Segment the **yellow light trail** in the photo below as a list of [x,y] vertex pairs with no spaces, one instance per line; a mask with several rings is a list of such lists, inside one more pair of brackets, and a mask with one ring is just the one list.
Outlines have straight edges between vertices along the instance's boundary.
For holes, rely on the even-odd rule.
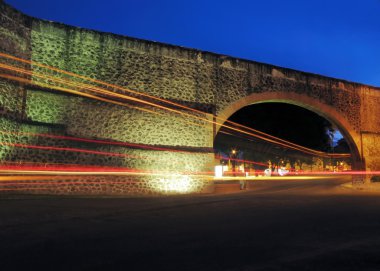
[[[264,137],[238,129],[224,125],[223,126],[232,130],[236,131],[255,137],[259,138],[263,140],[268,141],[274,144],[280,145],[297,150],[310,154],[319,156],[330,157],[329,154],[317,151],[310,149],[294,144],[297,147],[286,145],[288,144],[283,144],[274,140],[268,139]],[[120,102],[115,101],[103,98],[93,95],[74,90],[61,87],[48,85],[43,83],[38,83],[39,86],[41,86],[65,92],[82,96],[102,101],[124,106],[131,107]],[[1,74],[0,73],[0,77],[2,77],[19,81],[29,84],[31,84],[30,79],[21,78],[13,76]],[[153,111],[145,109],[141,109],[136,107],[132,107],[137,109],[156,114],[160,114],[160,113]],[[33,74],[29,71],[25,71],[21,69],[17,68],[16,71],[19,72],[30,73],[31,76]],[[6,68],[12,70],[12,67],[5,66],[0,64],[0,68]],[[202,126],[202,125],[195,123],[190,124],[197,125]],[[205,120],[209,122],[216,123],[209,120]],[[42,77],[44,75],[37,75]],[[34,73],[33,76],[37,76]]]
[[[123,103],[108,99],[89,94],[74,90],[61,87],[57,86],[53,86],[46,84],[42,83],[34,84],[30,79],[26,79],[24,78],[6,74],[0,73],[0,77],[11,80],[20,82],[26,84],[31,85],[35,85],[43,87],[68,93],[73,94],[80,96],[89,98],[104,102],[110,103],[122,106],[131,107],[131,108],[147,112],[154,114],[162,115],[163,116],[164,114],[143,108],[136,107],[131,105],[127,105]],[[0,63],[0,68],[2,68],[2,66]]]
[[[40,83],[37,84],[33,83],[30,79],[26,79],[24,78],[11,75],[5,74],[0,73],[0,77],[3,78],[24,83],[22,84],[34,85],[50,89],[77,95],[80,96],[96,100],[108,103],[110,103],[122,106],[131,108],[153,114],[162,116],[166,116],[162,113],[144,108],[138,107],[120,102],[116,101],[90,94],[79,91],[66,88],[57,86],[54,86],[38,82]],[[203,127],[204,125],[197,123],[196,123],[182,119],[180,119],[180,121],[194,125]],[[0,63],[0,68],[2,68],[1,65]]]
[[[47,65],[34,61],[24,59],[13,56],[6,54],[0,52],[0,57],[2,57],[14,60],[28,64],[38,66],[45,69],[51,70],[74,77],[106,86],[116,89],[129,92],[141,96],[146,97],[162,102],[173,105],[177,107],[192,111],[201,114],[205,114],[205,112],[177,103],[171,101],[166,99],[161,98],[151,95],[137,91],[132,90],[127,88],[112,84],[96,79],[95,79],[74,73],[63,70],[52,66]],[[232,121],[221,118],[216,115],[212,115],[217,119],[222,120],[222,123],[218,123],[214,122],[212,123],[223,126],[223,122],[227,122],[260,134],[269,137],[273,139],[278,140],[291,145],[303,147],[299,145],[282,139],[263,132],[243,125]]]
[[[37,85],[51,89],[52,89],[89,98],[122,106],[131,107],[135,109],[144,111],[155,114],[162,115],[163,114],[150,110],[136,107],[124,104],[124,103],[100,97],[79,91],[57,86],[48,85],[43,83],[38,83]],[[240,132],[272,143],[303,152],[314,155],[321,156],[329,157],[329,154],[314,150],[310,149],[294,144],[295,145],[300,147],[300,148],[281,143],[271,139],[268,139],[262,136],[251,133],[225,125],[223,126],[232,130]],[[0,77],[17,81],[27,84],[33,84],[30,79],[27,79],[10,75],[4,74],[0,74]],[[26,74],[32,75],[32,72],[22,70],[17,68],[16,71]],[[0,68],[6,68],[13,71],[12,67],[5,65],[0,64]],[[190,124],[201,126],[203,125],[191,122]],[[204,120],[216,124],[220,124],[206,119]]]
[[[251,133],[225,125],[223,126],[232,130],[236,131],[252,136],[259,138],[263,140],[271,142],[271,143],[294,149],[305,152],[309,154],[320,156],[329,157],[329,154],[317,151],[301,146],[291,143],[291,144],[296,146],[290,146],[287,144],[285,144]],[[48,85],[43,83],[36,84],[44,87],[51,88],[69,93],[78,95],[98,100],[112,103],[124,106],[128,106],[125,104],[93,95],[81,92],[81,91],[74,90],[61,87]],[[35,76],[40,76],[38,77],[44,78],[45,76],[27,71],[23,69],[11,67],[11,66],[0,64],[0,68],[8,69],[10,70],[14,70],[18,72]],[[19,78],[12,76],[2,74],[1,76],[10,79],[21,81],[25,83],[31,84],[31,80],[23,78]],[[157,114],[158,113],[153,111],[142,109],[148,112]],[[206,119],[206,121],[216,124],[220,124]],[[171,111],[176,112],[177,110],[170,109]],[[203,118],[196,117],[199,119],[204,120]],[[182,111],[178,113],[184,114]],[[189,115],[186,112],[185,115]],[[52,78],[47,77],[50,79]]]
[[[282,146],[289,146],[289,143],[293,148],[297,148],[298,151],[300,147],[303,151],[309,151],[309,154],[322,155],[323,152],[313,153],[315,150],[301,146],[297,144],[281,139],[257,130],[235,123],[237,125],[261,134],[265,137],[263,137],[238,129],[234,127],[225,125],[224,123],[220,123],[200,117],[196,116],[180,111],[166,107],[154,104],[155,103],[148,102],[121,94],[116,93],[97,88],[83,84],[71,83],[71,85],[84,88],[89,90],[108,95],[126,99],[142,103],[148,105],[153,106],[179,114],[192,117],[209,123],[219,125],[226,128],[249,135],[261,138],[266,141],[265,136],[273,139],[272,143],[282,145],[278,141],[283,142]],[[34,72],[29,72],[29,75],[44,78],[50,79],[54,81],[62,82],[62,80],[53,77],[47,76]],[[200,113],[205,114],[204,112],[180,105],[182,106],[180,107]],[[16,71],[21,72],[25,72],[25,69],[16,68]],[[11,69],[14,67],[6,66],[4,68]],[[47,85],[54,88],[56,86]],[[63,82],[68,83],[65,79]],[[128,90],[127,88],[122,90]],[[148,96],[152,98],[154,96]],[[160,101],[164,101],[161,98]],[[214,115],[215,117],[220,118]]]
[[[138,107],[120,102],[101,97],[76,90],[66,88],[47,84],[39,82],[38,83],[34,83],[29,79],[24,78],[6,74],[0,74],[0,77],[30,85],[34,85],[50,89],[77,95],[80,96],[89,98],[104,102],[110,103],[122,106],[127,107],[146,112],[158,115],[166,116],[162,113],[144,108]],[[16,68],[15,71],[26,74],[31,75],[45,79],[45,75],[36,74],[32,73],[32,72]],[[180,121],[194,125],[203,127],[204,125],[186,120],[181,118]],[[11,70],[14,70],[11,66],[0,64],[0,68]],[[205,120],[200,118],[198,119]],[[165,108],[160,108],[163,109]]]
[[[68,75],[88,81],[97,83],[114,88],[125,91],[135,94],[153,99],[176,106],[184,109],[203,114],[206,113],[171,101],[154,96],[147,94],[139,92],[112,84],[107,83],[103,81],[95,79],[80,75],[60,69],[47,65],[32,61],[27,60],[2,53],[0,53],[0,56],[18,61],[29,64],[38,66],[46,69],[51,70]],[[301,146],[297,144],[281,139],[252,128],[227,120],[221,118],[215,115],[212,115],[217,119],[224,121],[222,123],[218,123],[213,121],[206,120],[202,118],[200,119],[215,124],[240,132],[242,132],[249,135],[249,134],[244,132],[225,125],[224,122],[227,122],[260,134],[282,142],[290,145],[296,148],[301,148],[301,149],[313,152],[307,154],[313,154],[319,156],[323,156],[322,152],[316,153],[315,154],[315,150]],[[182,112],[176,110],[172,112],[183,114]],[[168,109],[166,106],[162,108]],[[31,74],[35,76],[35,73]],[[151,105],[156,106],[151,103]],[[140,99],[137,100],[141,101]],[[277,143],[271,142],[277,144]]]
[[[343,153],[330,153],[320,152],[321,154],[317,156],[328,158],[346,158],[351,157],[351,154]],[[225,131],[224,130],[220,130],[219,132],[224,134],[236,137],[240,137],[236,135]],[[295,150],[301,151],[297,149],[296,149]],[[314,154],[312,153],[307,153],[310,154]],[[245,138],[244,138],[242,139],[247,139]],[[292,148],[290,149],[294,149],[294,148]],[[267,139],[266,141],[268,141]],[[277,145],[279,145],[278,143]],[[318,150],[317,152],[319,152]]]
[[[81,83],[74,82],[59,78],[49,76],[35,72],[30,71],[22,68],[15,67],[8,65],[0,63],[0,68],[13,71],[20,73],[26,74],[34,77],[38,77],[42,79],[46,79],[65,84],[79,88],[88,90],[99,94],[103,94],[109,96],[123,99],[143,104],[154,107],[160,108],[160,109],[183,115],[188,116],[194,117],[200,120],[205,121],[209,121],[203,118],[194,116],[184,112],[174,109],[146,101],[123,94],[117,93],[110,91],[102,89],[89,85]],[[52,85],[47,84],[39,82],[34,83],[31,79],[28,84],[33,84],[43,86],[45,87],[58,89],[62,90],[62,88],[58,86]]]
[[[183,115],[190,116],[194,118],[214,124],[251,136],[279,145],[317,156],[328,157],[332,155],[323,152],[304,147],[299,145],[273,136],[251,128],[227,120],[226,122],[233,123],[233,124],[266,136],[262,136],[255,134],[230,126],[214,121],[213,121],[170,108],[125,95],[101,89],[81,83],[75,83],[67,82],[67,80],[59,79],[18,68],[2,64],[0,64],[0,68],[11,70],[45,79],[49,79],[63,83],[80,87],[103,94],[115,97],[129,100],[160,108],[166,110]],[[158,100],[164,102],[199,113],[206,114],[206,113],[198,110],[175,103],[159,98],[110,84],[94,79],[74,74],[75,73],[68,72],[42,64],[18,58],[0,53],[1,56],[31,64],[39,66],[83,79],[109,86],[143,96]],[[53,88],[71,93],[106,102],[109,102],[125,106],[124,104],[107,99],[77,91],[72,90],[65,88],[39,83],[38,84],[49,88]],[[343,155],[336,155],[339,157],[346,157],[347,154]],[[222,119],[216,116],[215,116],[217,119]],[[32,84],[29,80],[28,84]],[[151,110],[147,112],[153,113]],[[265,138],[270,137],[271,139]]]

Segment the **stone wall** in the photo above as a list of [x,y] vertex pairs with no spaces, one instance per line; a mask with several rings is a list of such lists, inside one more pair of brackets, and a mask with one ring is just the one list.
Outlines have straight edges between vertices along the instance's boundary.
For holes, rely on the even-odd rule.
[[[30,32],[31,20],[27,17],[0,1],[0,52],[27,59],[30,59],[31,52],[30,39]],[[20,130],[22,126],[19,122],[25,117],[25,103],[26,91],[22,85],[6,80],[0,79],[0,124],[1,130],[9,132],[8,134],[0,133],[0,142],[8,144],[18,142],[18,137],[14,133]],[[0,148],[0,157],[1,161],[4,161],[14,154],[17,150],[9,146],[2,145]],[[14,61],[2,59],[1,63],[6,63],[18,67],[30,69],[30,65],[26,64],[18,63]],[[0,73],[6,73],[2,69]]]
[[[197,61],[197,56],[185,55],[178,62],[176,58],[182,51],[173,46],[170,50],[159,50],[151,54],[152,50],[157,50],[158,46],[150,46],[148,41],[143,47],[139,41],[110,34],[106,34],[39,20],[24,16],[1,2],[1,20],[8,22],[1,25],[1,37],[0,44],[1,52],[97,79],[185,104],[205,111],[205,113],[192,113],[180,108],[173,112],[158,108],[127,103],[126,106],[108,103],[65,93],[40,85],[52,82],[39,75],[54,76],[75,83],[88,83],[88,81],[61,74],[37,65],[29,66],[4,58],[1,62],[33,70],[33,76],[24,78],[32,79],[32,84],[20,84],[11,80],[0,79],[0,100],[2,108],[1,120],[1,157],[2,163],[78,164],[117,167],[139,171],[166,172],[172,174],[162,177],[114,177],[128,180],[135,178],[133,184],[123,185],[117,190],[110,189],[93,191],[108,193],[171,193],[177,190],[162,181],[175,182],[172,175],[181,182],[184,173],[192,175],[211,170],[214,159],[212,149],[212,125],[203,119],[212,120],[211,96],[203,96],[198,93],[206,75],[200,72],[201,67],[192,67]],[[118,145],[80,142],[59,138],[51,138],[37,135],[45,133],[62,136],[68,136],[124,143],[144,144],[141,148]],[[187,188],[176,192],[200,192],[209,186],[209,181],[192,176]],[[78,185],[59,186],[58,193],[89,193],[86,184]],[[53,193],[54,189],[41,186],[41,193]],[[30,146],[53,147],[54,149],[31,149]],[[99,154],[66,150],[81,149],[95,152]],[[20,147],[8,146],[13,143],[28,145],[30,147]],[[38,193],[37,187],[30,186],[29,192],[34,191]],[[114,153],[118,156],[103,155],[99,153]],[[122,94],[130,94],[123,90],[114,90]],[[55,82],[52,86],[63,86]],[[151,150],[159,147],[164,150]],[[113,179],[108,176],[102,179]],[[163,188],[159,189],[160,182]]]
[[[372,146],[379,143],[379,89],[345,81],[191,49],[78,28],[32,18],[22,14],[0,1],[0,52],[34,61],[32,65],[2,58],[0,62],[32,70],[32,75],[23,75],[30,83],[17,83],[11,80],[0,79],[0,119],[1,129],[11,133],[0,133],[1,141],[7,143],[21,142],[26,145],[57,146],[61,148],[86,148],[93,151],[123,153],[125,158],[85,153],[72,153],[61,150],[40,150],[3,146],[0,153],[2,161],[24,161],[87,164],[127,167],[142,170],[166,170],[174,173],[211,171],[213,161],[212,146],[218,128],[211,123],[213,114],[225,120],[237,110],[250,103],[272,100],[291,102],[317,112],[336,124],[348,139],[358,164],[363,165],[364,156],[367,169],[380,170],[380,154]],[[137,144],[168,149],[179,149],[183,152],[158,151],[103,144],[85,144],[57,138],[51,139],[30,135],[30,131],[34,132]],[[113,102],[107,102],[63,92],[63,88],[90,94],[88,87],[109,91],[98,96]],[[168,104],[151,97],[163,99],[197,110],[198,112],[171,105],[169,110],[165,108]],[[159,107],[124,100],[132,98],[155,103]],[[79,77],[44,67],[39,64],[53,67],[79,75]],[[126,159],[126,155],[140,157],[145,159]],[[47,76],[53,77],[61,82],[51,80]],[[116,99],[111,93],[119,95]]]
[[365,160],[366,164],[366,169],[374,171],[380,171],[380,105],[380,90],[362,86],[361,90],[361,94],[362,102],[364,106],[361,109],[361,126],[362,128],[361,133],[363,144],[363,156]]

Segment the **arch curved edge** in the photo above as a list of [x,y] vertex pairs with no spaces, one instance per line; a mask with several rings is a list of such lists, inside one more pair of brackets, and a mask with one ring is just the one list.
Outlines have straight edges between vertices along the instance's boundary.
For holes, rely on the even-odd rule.
[[[217,123],[223,123],[229,119],[235,112],[247,106],[260,103],[274,102],[287,103],[302,107],[311,111],[325,118],[337,127],[347,142],[350,148],[352,156],[352,168],[358,170],[362,170],[365,168],[361,147],[362,143],[361,139],[360,132],[356,131],[352,125],[335,108],[319,101],[319,100],[308,96],[299,94],[292,92],[266,92],[264,93],[253,93],[236,101],[218,112],[217,116],[220,121]],[[220,129],[222,124],[216,126],[214,138]]]

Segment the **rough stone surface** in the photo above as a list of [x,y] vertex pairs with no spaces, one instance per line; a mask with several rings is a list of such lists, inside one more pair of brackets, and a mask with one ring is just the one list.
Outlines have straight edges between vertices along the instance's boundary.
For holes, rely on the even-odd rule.
[[[380,89],[345,81],[206,52],[78,28],[32,18],[22,14],[0,1],[0,52],[34,61],[33,64],[0,57],[0,63],[29,70],[32,74],[22,74],[3,69],[1,72],[31,81],[20,83],[0,77],[0,121],[1,129],[0,138],[3,143],[0,153],[2,161],[19,161],[67,163],[115,166],[135,168],[141,170],[160,170],[180,172],[200,172],[212,170],[213,157],[212,152],[213,140],[218,128],[211,123],[214,113],[221,123],[240,108],[256,102],[275,101],[292,103],[312,110],[335,123],[347,139],[352,150],[355,168],[380,169],[380,154],[376,146],[380,146],[380,98]],[[189,152],[156,151],[119,146],[80,143],[67,140],[34,136],[30,133],[45,133],[139,144],[169,148],[190,148]],[[101,152],[116,152],[125,156],[120,157],[58,150],[40,150],[8,146],[17,143],[64,148],[81,148]],[[131,100],[136,99],[157,103],[161,106],[168,105],[151,97],[160,98],[199,110],[197,113],[175,106],[169,111]],[[94,90],[104,92],[95,100],[85,95],[93,94]],[[38,64],[54,67],[79,75],[63,73]],[[151,180],[138,179],[149,187]],[[88,189],[83,189],[82,193],[88,193]]]

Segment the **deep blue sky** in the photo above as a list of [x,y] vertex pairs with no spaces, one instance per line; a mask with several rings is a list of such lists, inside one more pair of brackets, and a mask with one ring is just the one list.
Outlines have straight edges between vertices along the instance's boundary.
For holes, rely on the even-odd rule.
[[380,0],[290,0],[286,1],[272,0],[232,0],[228,1],[186,0],[112,0],[103,1],[89,0],[67,0],[63,1],[41,0],[4,0],[9,4],[29,15],[44,19],[60,22],[76,26],[183,46],[262,62],[367,84],[380,86]]

